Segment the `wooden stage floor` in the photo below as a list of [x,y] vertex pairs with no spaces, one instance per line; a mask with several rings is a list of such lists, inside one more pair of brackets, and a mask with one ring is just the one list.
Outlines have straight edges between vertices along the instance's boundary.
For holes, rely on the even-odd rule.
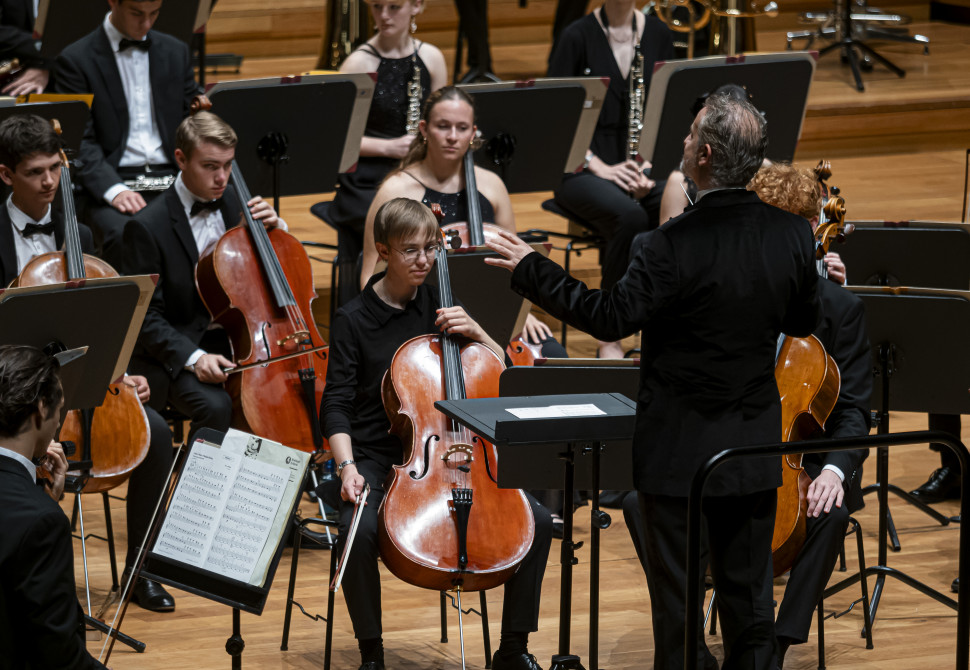
[[[966,152],[970,144],[970,78],[967,61],[970,27],[916,22],[911,28],[932,37],[929,57],[913,46],[879,45],[880,50],[908,71],[903,81],[878,68],[864,75],[868,91],[856,93],[847,69],[831,54],[820,61],[796,163],[811,167],[821,158],[833,159],[832,184],[842,187],[851,219],[889,219],[960,220]],[[866,650],[859,636],[862,619],[859,605],[845,616],[826,622],[827,664],[833,668],[880,670],[953,667],[956,614],[900,583],[888,581],[875,630],[875,650]],[[153,614],[132,606],[122,630],[149,644],[140,656],[119,645],[109,663],[114,670],[230,667],[223,647],[232,627],[229,609],[200,598],[176,591],[177,610],[169,614]],[[612,527],[603,533],[600,658],[602,668],[649,668],[653,645],[646,584],[618,509]],[[450,643],[439,643],[438,595],[407,586],[382,569],[385,639],[389,669],[460,668],[455,616],[450,617]],[[263,617],[242,615],[245,668],[322,668],[325,624],[295,615],[288,652],[279,650],[290,552],[286,551]],[[903,549],[889,557],[889,564],[945,592],[957,572],[958,523],[942,528],[907,505],[891,502]],[[558,540],[554,542],[544,582],[540,631],[531,637],[530,648],[545,668],[557,647],[559,604]],[[310,610],[325,613],[328,552],[315,550],[303,556],[297,595]],[[908,490],[922,483],[939,462],[924,446],[895,449],[891,461],[891,481]],[[534,76],[543,71],[548,45],[495,47],[496,71],[508,77]],[[573,651],[587,658],[589,553],[587,544],[579,553],[573,600]],[[309,214],[309,205],[330,195],[284,199],[282,213],[299,239],[335,242],[334,234]],[[354,669],[360,663],[342,595],[336,606],[333,668]],[[518,228],[564,228],[564,222],[538,209],[547,192],[513,196]],[[315,57],[248,60],[241,77],[295,74],[313,67]],[[94,540],[88,547],[94,601],[100,603],[110,582],[105,544]],[[869,506],[857,515],[864,530],[867,560],[876,560],[876,500],[869,498]],[[467,617],[465,633],[469,667],[483,668],[478,618]],[[786,667],[805,670],[817,666],[815,638],[789,652]],[[892,415],[893,432],[926,428],[923,415]],[[501,591],[488,596],[493,644],[497,645],[501,612]],[[87,532],[104,534],[99,502],[87,498]],[[596,284],[598,279],[595,254],[585,254],[575,266],[578,275]],[[569,338],[571,355],[592,355],[594,345],[590,337],[577,333]],[[315,281],[325,304],[329,290],[330,265],[314,263]],[[125,546],[124,504],[113,502],[114,527],[121,547]],[[826,610],[843,610],[858,592],[853,588],[826,602]],[[759,34],[763,49],[784,47],[782,32]],[[577,539],[589,540],[586,508],[577,514]],[[867,462],[866,481],[874,481],[874,457]],[[956,502],[938,506],[949,515],[958,513]],[[710,638],[715,655],[722,656],[718,637]],[[855,553],[848,551],[849,571],[856,569]],[[77,577],[83,583],[78,546]],[[473,595],[464,604],[478,603]]]

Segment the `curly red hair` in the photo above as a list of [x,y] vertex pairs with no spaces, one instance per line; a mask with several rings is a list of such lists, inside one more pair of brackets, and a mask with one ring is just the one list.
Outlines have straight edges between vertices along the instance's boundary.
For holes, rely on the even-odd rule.
[[761,168],[747,185],[747,189],[756,193],[762,201],[811,220],[818,215],[822,201],[814,174],[810,170],[796,168],[789,164],[775,163]]

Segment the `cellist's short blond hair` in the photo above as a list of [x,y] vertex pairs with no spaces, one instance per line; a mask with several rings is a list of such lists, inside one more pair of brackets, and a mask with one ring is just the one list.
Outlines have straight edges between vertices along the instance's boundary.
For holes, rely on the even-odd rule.
[[209,142],[223,148],[235,148],[238,142],[238,137],[230,125],[216,115],[210,112],[201,111],[185,118],[177,128],[175,142],[176,148],[182,151],[186,158],[190,158],[195,148],[203,142]]
[[391,242],[414,238],[422,239],[426,242],[437,240],[440,234],[437,219],[430,209],[423,204],[410,198],[398,197],[385,202],[377,211],[374,224],[374,242],[390,246]]

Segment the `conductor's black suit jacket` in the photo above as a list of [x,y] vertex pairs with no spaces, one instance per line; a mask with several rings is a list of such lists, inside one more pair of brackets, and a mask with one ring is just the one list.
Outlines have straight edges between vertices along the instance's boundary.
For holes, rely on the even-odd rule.
[[[779,332],[802,337],[814,331],[819,315],[812,233],[806,220],[761,202],[755,194],[740,189],[713,191],[677,218],[646,235],[625,276],[610,292],[592,291],[536,252],[526,257],[513,272],[513,288],[556,316],[604,341],[614,341],[642,329],[642,356],[634,445],[634,480],[638,490],[653,495],[687,496],[694,472],[710,457],[727,447],[776,442],[780,439],[780,401],[774,377],[775,352]],[[779,458],[725,464],[713,476],[704,492],[709,495],[742,495],[775,488],[782,483]]]
[[[85,131],[80,151],[80,182],[94,198],[100,199],[110,187],[122,181],[117,172],[129,136],[129,116],[123,85],[115,57],[103,25],[64,49],[57,58],[54,73],[54,91],[60,93],[90,93],[94,95],[90,119]],[[192,100],[200,90],[195,80],[188,45],[173,37],[156,31],[150,31],[149,67],[154,116],[168,161],[174,164],[175,132],[179,124],[189,113]]]
[[0,600],[0,670],[67,668],[77,670],[104,667],[86,651],[74,576],[73,550],[69,520],[58,505],[39,487],[34,484],[23,465],[9,457],[0,456]]
[[[870,432],[870,404],[872,385],[872,368],[863,301],[858,296],[828,280],[819,280],[819,294],[823,310],[823,317],[814,333],[835,361],[839,369],[841,381],[839,394],[835,407],[825,423],[825,436],[831,438],[866,436]],[[845,503],[850,514],[864,506],[861,484],[863,462],[869,453],[867,449],[823,453],[805,454],[802,464],[813,480],[820,474],[824,466],[830,464],[839,468],[844,474]]]
[[[9,217],[5,202],[0,201],[0,275],[2,275],[2,287],[8,286],[12,280],[18,276],[18,267],[16,251],[14,240],[14,229]],[[64,240],[64,220],[58,211],[54,210],[52,214],[52,221],[55,225],[54,232],[56,247],[61,250]],[[94,246],[92,233],[87,226],[79,223],[79,234],[81,242],[82,252],[88,254],[93,253]]]
[[[197,349],[210,323],[210,316],[196,289],[195,269],[199,256],[187,216],[173,185],[126,224],[124,232],[125,263],[124,274],[158,274],[159,278],[132,356],[129,372],[147,377],[152,391],[152,400],[163,406],[168,394],[169,382],[181,372],[187,359]],[[241,214],[235,190],[231,185],[225,191],[221,212],[227,229],[239,222]]]

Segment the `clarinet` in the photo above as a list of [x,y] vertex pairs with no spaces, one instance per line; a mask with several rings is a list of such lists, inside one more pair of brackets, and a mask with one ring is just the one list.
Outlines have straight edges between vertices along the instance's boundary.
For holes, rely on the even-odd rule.
[[630,80],[628,122],[627,158],[634,161],[638,159],[641,133],[643,126],[643,119],[645,99],[644,66],[644,58],[640,48],[639,39],[637,39],[629,80]]

